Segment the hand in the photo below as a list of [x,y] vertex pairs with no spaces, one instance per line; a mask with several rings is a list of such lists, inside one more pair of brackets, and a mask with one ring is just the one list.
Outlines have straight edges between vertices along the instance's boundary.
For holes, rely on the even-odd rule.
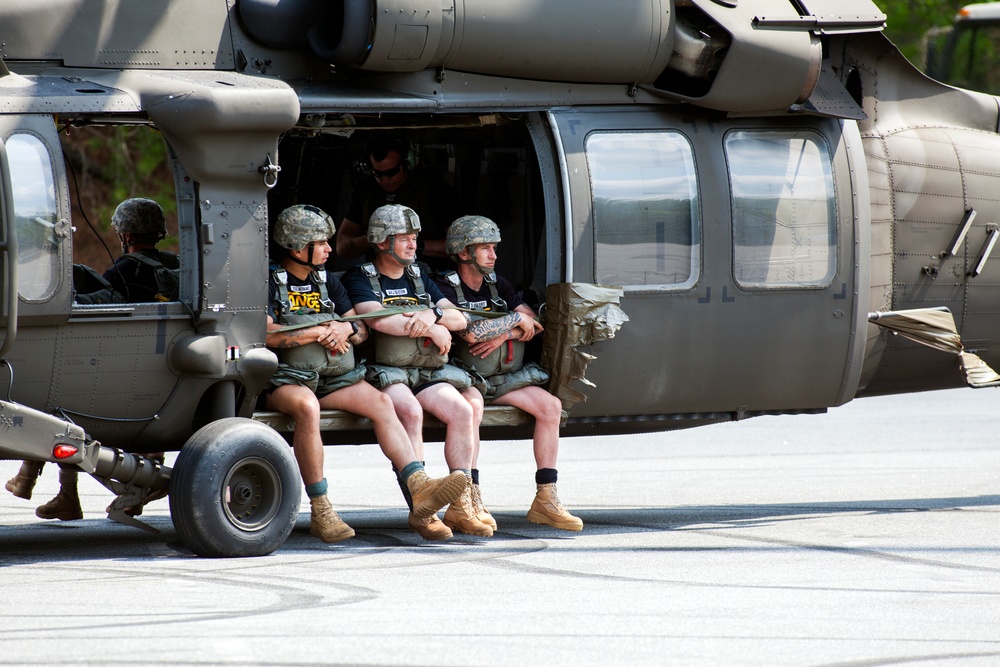
[[433,343],[437,345],[440,353],[445,355],[449,353],[452,343],[452,334],[443,326],[434,325],[426,335]]
[[508,336],[504,335],[490,340],[478,342],[470,345],[469,349],[472,355],[482,358],[485,358],[495,350],[505,343]]
[[318,332],[316,341],[332,352],[339,354],[346,353],[350,346],[348,339],[353,332],[353,329],[348,322],[332,321],[316,327],[322,331]]
[[436,323],[436,319],[434,313],[429,309],[424,310],[408,311],[401,314],[408,319],[404,325],[404,331],[409,337],[414,338],[425,336],[430,336],[429,332]]
[[541,333],[543,330],[541,323],[531,317],[522,314],[521,320],[517,324],[515,328],[511,330],[511,337],[524,342],[530,341],[537,333]]

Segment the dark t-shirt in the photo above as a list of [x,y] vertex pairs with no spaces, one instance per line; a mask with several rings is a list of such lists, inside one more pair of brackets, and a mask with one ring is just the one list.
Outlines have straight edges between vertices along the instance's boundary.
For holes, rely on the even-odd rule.
[[[492,297],[488,284],[484,281],[479,290],[474,291],[462,281],[461,288],[467,302],[465,306],[472,309],[488,311],[492,310],[490,301]],[[517,307],[526,303],[517,293],[511,284],[502,276],[498,275],[496,287],[500,298],[506,301],[508,311],[514,311]],[[462,305],[455,290],[442,275],[435,275],[434,280],[444,296],[456,305]]]
[[[288,281],[288,297],[291,311],[297,310],[301,308],[310,308],[317,312],[322,312],[322,307],[320,303],[321,295],[319,288],[312,280],[312,274],[304,280],[298,278],[290,272],[286,272]],[[333,301],[335,314],[342,315],[351,310],[353,306],[343,285],[336,275],[331,272],[327,272],[326,286],[329,299]],[[280,323],[280,318],[277,314],[280,308],[278,286],[275,280],[274,273],[272,270],[269,274],[268,290],[269,288],[268,313],[274,321]]]
[[[413,305],[419,303],[409,279],[404,275],[397,279],[379,275],[379,284],[385,296],[384,306],[394,306]],[[381,299],[375,293],[367,276],[358,267],[347,271],[343,277],[343,282],[351,302],[355,304],[374,301],[382,303]],[[444,298],[438,286],[429,277],[423,276],[424,286],[433,305]]]

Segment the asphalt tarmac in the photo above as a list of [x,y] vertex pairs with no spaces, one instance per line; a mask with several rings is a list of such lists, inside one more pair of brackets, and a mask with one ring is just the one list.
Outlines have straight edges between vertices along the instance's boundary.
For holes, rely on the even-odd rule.
[[[194,557],[176,537],[164,499],[149,505],[143,515],[159,535],[111,523],[103,513],[113,496],[91,478],[80,478],[85,520],[48,523],[35,518],[33,508],[56,493],[58,474],[47,466],[31,502],[0,492],[0,665],[816,665],[999,665],[1000,659],[1000,457],[997,390],[956,390],[915,395],[857,400],[826,415],[764,418],[662,434],[564,439],[560,459],[560,497],[586,524],[582,533],[566,533],[527,522],[524,516],[534,492],[530,441],[484,443],[480,464],[484,496],[501,529],[494,538],[457,537],[448,543],[427,543],[406,529],[406,512],[387,463],[374,446],[327,448],[326,466],[334,506],[359,534],[339,545],[325,545],[308,534],[308,507],[303,507],[295,531],[281,550],[263,558],[215,560]],[[428,445],[429,473],[445,473],[440,445]],[[1,461],[0,478],[13,476],[17,462]]]

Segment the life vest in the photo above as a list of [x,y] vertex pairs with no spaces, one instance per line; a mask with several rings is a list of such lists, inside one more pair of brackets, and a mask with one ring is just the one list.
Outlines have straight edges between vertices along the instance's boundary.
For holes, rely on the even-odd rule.
[[[278,311],[279,323],[286,326],[293,326],[303,324],[317,324],[339,319],[334,312],[334,304],[330,299],[326,284],[326,271],[321,269],[311,273],[310,280],[317,285],[320,296],[320,311],[309,308],[292,309],[290,304],[287,271],[279,266],[271,271],[278,290]],[[322,376],[339,376],[354,370],[356,363],[353,345],[344,354],[336,354],[318,342],[313,342],[300,346],[276,350],[280,362],[296,369],[315,372]]]
[[154,297],[154,301],[163,302],[176,301],[179,296],[179,259],[176,254],[165,251],[157,251],[158,257],[153,257],[142,252],[128,253],[122,256],[153,268],[157,292]]
[[[474,355],[470,351],[470,344],[456,336],[453,345],[453,357],[462,362],[463,367],[474,370],[486,378],[499,374],[519,371],[523,367],[525,346],[522,340],[508,340],[484,358]],[[496,286],[497,282],[496,274],[492,272],[483,276],[491,295],[490,304],[488,308],[491,312],[509,312],[507,302],[500,297]],[[459,276],[456,271],[450,271],[442,275],[448,283],[453,287],[460,307],[469,308],[469,303],[465,297]],[[483,319],[473,315],[473,319]]]
[[[382,333],[376,331],[374,337],[375,363],[387,366],[399,367],[440,368],[447,363],[447,355],[440,353],[436,344],[428,337],[411,338],[407,336],[395,336]],[[406,296],[404,300],[430,307],[430,297],[426,291],[419,267],[412,264],[404,268],[404,274],[410,283],[415,296]],[[379,279],[379,274],[373,263],[364,263],[360,268],[369,281],[372,289],[382,305],[388,307],[399,305],[383,292]]]

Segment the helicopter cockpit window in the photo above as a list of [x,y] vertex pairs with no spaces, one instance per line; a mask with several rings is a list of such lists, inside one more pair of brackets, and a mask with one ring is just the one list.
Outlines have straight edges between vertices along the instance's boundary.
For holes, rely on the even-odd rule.
[[734,257],[734,276],[740,286],[752,288],[826,286],[834,279],[836,268],[836,209],[831,152],[819,134],[806,131],[731,131],[726,137],[725,146],[731,181]]
[[699,198],[692,147],[681,133],[666,131],[643,131],[639,132],[597,132],[589,135],[585,144],[592,188],[595,243],[595,277],[599,284],[624,286],[626,291],[644,289],[684,289],[694,285],[700,272]]
[[50,298],[59,286],[60,248],[59,235],[65,233],[64,224],[59,222],[51,154],[41,139],[30,133],[20,132],[12,135],[5,141],[9,161],[18,239],[18,286],[20,298],[30,302],[43,301]]

